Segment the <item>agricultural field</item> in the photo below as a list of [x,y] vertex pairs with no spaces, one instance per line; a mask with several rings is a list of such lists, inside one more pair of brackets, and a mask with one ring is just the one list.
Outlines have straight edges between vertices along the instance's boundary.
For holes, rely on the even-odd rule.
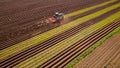
[[[54,1],[48,0],[3,0],[5,1],[0,1],[0,68],[89,68],[87,67],[94,68],[112,68],[111,65],[114,65],[114,68],[118,68],[120,67],[119,63],[120,57],[119,51],[120,53],[120,0],[52,0]],[[48,24],[47,19],[51,16],[56,12],[59,12],[64,13],[64,20],[61,21],[61,24],[57,23],[49,23]],[[116,33],[118,33],[117,35],[116,37]]]
[[86,57],[84,57],[86,58],[82,60],[77,64],[76,64],[74,68],[78,68],[81,67],[86,68],[90,67],[91,68],[91,67],[96,68],[119,68],[120,66],[120,32],[117,34],[116,34],[107,40],[100,46],[94,50],[91,54]]

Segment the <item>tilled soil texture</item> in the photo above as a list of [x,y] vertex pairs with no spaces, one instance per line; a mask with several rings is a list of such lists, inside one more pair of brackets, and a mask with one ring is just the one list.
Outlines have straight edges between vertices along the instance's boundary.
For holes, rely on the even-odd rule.
[[[84,1],[80,1],[82,2],[76,1],[69,1],[64,3],[62,0],[60,4],[52,4],[48,6],[42,6],[36,5],[35,4],[36,8],[33,6],[34,7],[30,7],[30,5],[22,5],[22,7],[19,6],[18,8],[16,5],[16,8],[10,8],[12,9],[9,8],[4,8],[4,13],[3,10],[0,10],[1,11],[0,20],[0,49],[1,50],[17,43],[32,37],[40,33],[42,33],[51,29],[52,29],[56,27],[56,24],[48,24],[43,21],[47,18],[47,17],[51,15],[55,12],[58,11],[59,13],[59,11],[64,13],[66,13],[64,14],[69,13],[73,11],[77,11],[76,10],[92,6],[98,4],[105,2],[105,0],[101,1],[95,0],[93,1],[88,0]],[[10,1],[11,4],[8,4],[11,5],[15,2],[12,2]],[[3,5],[0,9],[3,9],[4,6]],[[15,1],[16,4],[19,1]],[[24,3],[25,0],[23,0]],[[73,20],[72,17],[71,20]],[[11,9],[10,10],[9,10],[7,9]],[[11,6],[7,6],[9,7]],[[58,24],[57,26],[59,26]]]
[[119,62],[120,58],[120,33],[117,34],[113,36],[107,40],[101,45],[97,48],[90,54],[87,56],[74,66],[74,68],[81,68],[79,67],[84,68],[119,68],[120,66],[120,60]]
[[[111,59],[110,57],[110,62],[109,60],[106,64],[105,63],[103,67],[110,68],[120,68],[120,50],[117,52],[116,52],[114,56],[113,55]],[[119,53],[118,54],[118,52],[119,52]]]
[[[108,34],[113,30],[118,27],[120,26],[120,21],[116,21],[118,22],[114,22],[97,31],[84,38],[78,42],[74,44],[72,44],[74,45],[66,49],[57,55],[45,62],[44,64],[40,65],[40,68],[44,67],[49,68],[63,68],[64,67],[70,62],[78,56],[83,52],[90,47],[95,43]],[[92,68],[91,66],[90,68]]]
[[[86,22],[84,22],[84,23],[77,26],[68,30],[69,31],[65,31],[65,32],[58,35],[54,37],[43,42],[38,45],[32,47],[24,51],[9,58],[1,62],[0,61],[0,66],[7,67],[11,66],[10,67],[14,66],[27,59],[37,54],[50,47],[63,40],[75,34],[84,28],[89,27],[87,26],[93,25],[93,24],[98,22],[99,21],[100,21],[116,12],[120,10],[120,8],[119,8],[112,10],[107,13],[104,14],[100,16]],[[90,37],[92,37],[94,39],[98,38],[98,40],[102,37],[106,35],[107,34],[119,25],[119,23],[113,23],[110,29],[110,25],[109,28],[108,30],[110,31],[107,31],[106,29],[106,33],[102,30],[103,31],[100,35],[101,37],[99,38],[98,36],[94,38],[90,35]],[[108,27],[104,27],[107,28],[108,28]],[[102,33],[104,32],[105,34]],[[102,34],[103,36],[101,36]]]

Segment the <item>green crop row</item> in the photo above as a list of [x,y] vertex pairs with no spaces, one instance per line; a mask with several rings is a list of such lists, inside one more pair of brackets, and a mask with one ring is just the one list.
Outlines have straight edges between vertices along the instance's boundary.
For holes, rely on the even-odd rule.
[[117,28],[103,38],[89,48],[85,51],[79,56],[69,63],[65,68],[73,68],[76,63],[77,63],[82,59],[88,55],[96,48],[99,46],[105,41],[113,35],[119,32],[120,32],[120,27]]
[[[59,53],[67,48],[71,46],[78,41],[88,35],[92,33],[101,28],[102,28],[107,25],[111,23],[116,19],[120,17],[120,15],[119,17],[120,12],[118,12],[101,21],[87,28],[86,28],[78,33],[62,41],[47,49],[28,59],[15,66],[15,68],[25,68],[23,67],[28,68],[35,68],[46,61]],[[104,13],[105,11],[100,10],[103,11],[100,13]],[[106,12],[108,10],[107,8]]]
[[65,18],[71,17],[76,15],[81,14],[85,12],[89,11],[96,8],[106,5],[110,3],[112,3],[118,0],[111,0],[109,1],[104,3],[94,6],[88,8],[82,9],[84,10],[79,10],[66,15],[65,14]]

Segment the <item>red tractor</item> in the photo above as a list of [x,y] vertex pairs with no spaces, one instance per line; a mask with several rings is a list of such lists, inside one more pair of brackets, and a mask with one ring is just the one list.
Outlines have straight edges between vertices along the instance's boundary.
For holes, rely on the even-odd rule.
[[55,14],[47,19],[47,23],[60,23],[61,25],[61,21],[65,20],[64,19],[64,15],[65,14],[56,12]]

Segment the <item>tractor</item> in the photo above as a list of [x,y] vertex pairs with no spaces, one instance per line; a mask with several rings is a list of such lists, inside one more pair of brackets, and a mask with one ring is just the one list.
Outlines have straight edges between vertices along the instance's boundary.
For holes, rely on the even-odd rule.
[[64,19],[64,14],[62,13],[56,12],[53,16],[49,17],[46,21],[48,22],[46,23],[57,23],[61,24]]

